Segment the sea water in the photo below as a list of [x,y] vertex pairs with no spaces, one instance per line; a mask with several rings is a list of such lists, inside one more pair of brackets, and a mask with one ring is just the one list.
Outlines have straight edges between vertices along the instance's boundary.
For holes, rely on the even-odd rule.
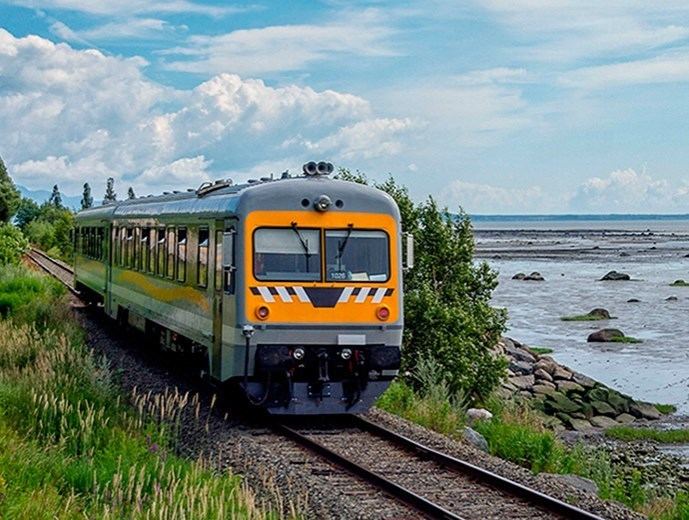
[[[487,261],[499,274],[499,284],[493,295],[493,305],[507,308],[509,315],[507,335],[532,346],[551,347],[555,359],[638,399],[675,404],[681,413],[689,413],[689,287],[671,287],[671,283],[678,279],[689,279],[689,216],[664,217],[643,215],[600,218],[532,217],[520,220],[514,217],[475,218],[478,259]],[[637,344],[589,343],[585,340],[590,333],[604,327],[619,328],[627,335],[643,340]],[[617,319],[597,322],[563,322],[561,316],[584,314],[597,307],[604,307]],[[600,282],[600,278],[612,269],[630,274],[632,282]],[[534,271],[541,272],[546,282],[513,281],[512,276],[520,271],[527,274]],[[639,303],[628,303],[629,299],[639,299]],[[678,301],[667,301],[673,295]]]

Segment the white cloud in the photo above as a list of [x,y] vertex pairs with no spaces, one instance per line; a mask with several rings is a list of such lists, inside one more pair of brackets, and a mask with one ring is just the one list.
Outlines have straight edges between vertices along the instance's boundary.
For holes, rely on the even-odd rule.
[[451,211],[455,211],[461,206],[466,212],[474,214],[505,214],[540,213],[558,210],[558,203],[539,186],[532,186],[517,188],[507,188],[481,183],[475,183],[456,180],[445,186],[438,197],[440,202],[447,206]]
[[41,10],[60,10],[82,12],[97,15],[122,15],[129,16],[133,14],[150,13],[193,13],[214,16],[221,16],[245,11],[254,7],[226,6],[214,6],[201,4],[184,0],[54,0],[5,0],[6,3]]
[[77,32],[73,31],[60,22],[53,24],[53,28],[60,23],[61,31],[54,33],[68,41],[75,41],[81,43],[88,41],[108,41],[122,39],[150,39],[161,38],[167,35],[172,34],[184,28],[175,26],[163,20],[155,18],[132,18],[124,20],[107,23],[90,29],[82,30]]
[[614,171],[605,177],[592,177],[580,185],[570,199],[569,204],[573,211],[584,212],[609,213],[627,213],[631,212],[658,213],[679,212],[686,213],[689,202],[689,185],[685,183],[681,184],[674,184],[664,179],[656,179],[644,172],[640,173],[632,169]]
[[577,69],[562,75],[560,81],[564,86],[591,89],[597,89],[623,85],[681,82],[689,82],[689,48],[682,51],[647,59],[637,60]]
[[317,153],[327,160],[361,160],[398,153],[401,141],[414,126],[408,119],[378,117],[368,102],[360,97],[330,90],[320,91],[293,85],[272,88],[261,81],[228,74],[218,75],[190,90],[172,90],[152,81],[142,73],[147,63],[140,58],[112,57],[93,50],[76,50],[65,44],[56,44],[36,36],[17,38],[0,28],[0,117],[1,153],[19,183],[36,189],[58,182],[63,190],[77,192],[86,180],[95,187],[109,175],[141,192],[195,187],[205,179],[257,171],[270,165],[272,171],[294,168]]
[[383,42],[392,34],[392,30],[383,23],[376,11],[370,10],[359,14],[345,13],[341,16],[348,21],[321,24],[272,26],[258,29],[244,29],[217,36],[193,35],[183,46],[159,52],[165,56],[170,56],[171,60],[163,66],[170,70],[213,74],[230,71],[242,75],[258,75],[271,72],[279,72],[300,70],[316,62],[348,55],[353,56],[382,57],[394,56],[395,52]]

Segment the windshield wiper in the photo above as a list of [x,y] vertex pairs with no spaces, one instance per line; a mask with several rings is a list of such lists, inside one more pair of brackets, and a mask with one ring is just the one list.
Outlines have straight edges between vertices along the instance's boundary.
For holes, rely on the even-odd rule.
[[342,266],[342,260],[343,254],[353,230],[353,223],[348,224],[348,229],[347,234],[342,242],[338,243],[338,262],[340,269]]
[[306,259],[306,272],[309,272],[309,266],[311,254],[309,251],[308,243],[305,240],[299,231],[297,226],[297,222],[292,222],[291,225],[292,230],[296,233],[301,245],[304,250],[304,254]]

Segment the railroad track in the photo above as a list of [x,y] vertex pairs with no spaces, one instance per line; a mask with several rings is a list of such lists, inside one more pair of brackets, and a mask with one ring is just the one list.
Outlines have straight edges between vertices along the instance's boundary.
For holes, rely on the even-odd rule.
[[[423,516],[446,519],[502,519],[564,518],[578,520],[602,520],[602,518],[467,462],[435,450],[361,417],[347,416],[325,425],[318,419],[318,424],[305,427],[293,422],[270,422],[272,429],[282,437],[288,437],[298,446],[346,473],[355,477],[364,484],[405,505]],[[50,257],[40,250],[31,248],[27,256],[39,267],[68,287],[76,296],[80,295],[73,287],[73,271],[70,265]]]
[[64,262],[52,258],[42,251],[35,248],[31,247],[27,255],[30,260],[40,268],[55,278],[67,287],[74,295],[79,296],[79,292],[74,288],[73,281],[73,268]]
[[433,518],[452,519],[498,518],[505,519],[558,518],[578,520],[602,520],[600,517],[477,466],[433,449],[359,416],[348,416],[342,426],[339,421],[329,425],[302,426],[279,422],[272,425],[276,432],[288,437],[302,446],[373,485],[423,514]]

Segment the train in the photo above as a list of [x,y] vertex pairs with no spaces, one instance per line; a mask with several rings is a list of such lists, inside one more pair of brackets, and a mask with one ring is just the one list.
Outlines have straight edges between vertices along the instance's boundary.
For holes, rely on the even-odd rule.
[[188,366],[215,385],[238,387],[251,404],[278,415],[365,413],[384,391],[400,370],[403,323],[403,272],[413,265],[413,238],[402,233],[399,210],[391,196],[370,186],[332,178],[332,163],[307,162],[301,174],[265,177],[235,185],[230,179],[203,183],[199,188],[113,202],[80,211],[76,216],[74,275],[75,287],[88,302],[101,306],[106,314],[124,327],[136,328],[164,352],[178,352],[198,361]]

